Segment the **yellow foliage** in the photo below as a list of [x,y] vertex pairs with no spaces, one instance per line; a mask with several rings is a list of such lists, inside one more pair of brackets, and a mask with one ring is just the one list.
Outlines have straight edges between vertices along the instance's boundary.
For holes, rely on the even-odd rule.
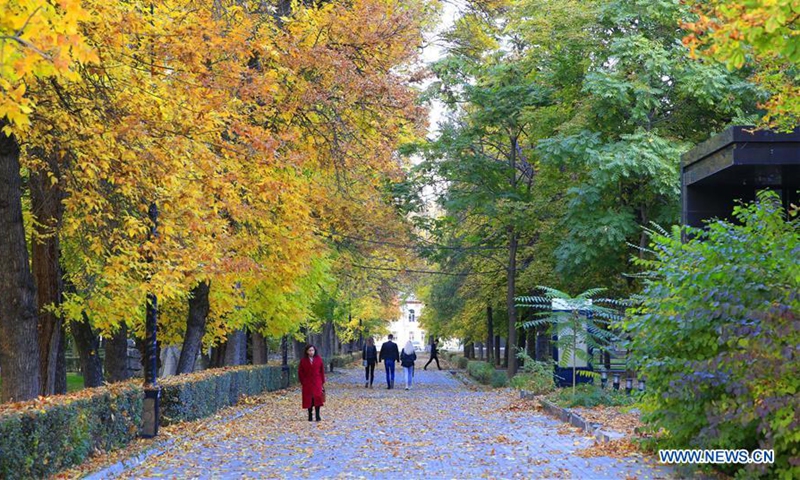
[[[25,139],[24,166],[33,170],[46,169],[40,152],[62,152],[59,173],[47,172],[64,192],[64,218],[59,230],[65,274],[71,288],[61,309],[67,318],[77,319],[86,312],[96,327],[107,333],[124,323],[141,335],[145,294],[156,293],[162,308],[160,320],[164,340],[177,343],[184,331],[188,293],[199,281],[211,281],[211,311],[205,344],[219,342],[229,331],[246,326],[273,337],[294,331],[312,316],[311,305],[325,291],[358,298],[354,312],[369,317],[388,315],[389,296],[378,291],[386,280],[372,274],[362,285],[342,280],[355,272],[353,260],[380,250],[368,244],[348,245],[344,255],[335,235],[402,239],[409,233],[384,194],[385,183],[400,180],[404,174],[394,154],[397,143],[420,134],[425,116],[399,67],[413,63],[420,41],[421,3],[396,0],[356,0],[347,5],[331,2],[319,8],[301,6],[283,23],[249,3],[166,0],[151,2],[59,1],[57,7],[45,2],[0,0],[0,11],[13,13],[0,19],[4,55],[0,73],[0,116],[8,117],[13,133]],[[157,236],[147,213],[151,203],[158,207]],[[406,252],[383,250],[397,264],[407,261]]]

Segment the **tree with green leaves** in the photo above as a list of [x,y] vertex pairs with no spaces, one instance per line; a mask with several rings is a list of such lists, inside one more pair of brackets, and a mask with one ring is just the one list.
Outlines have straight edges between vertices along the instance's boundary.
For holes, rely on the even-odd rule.
[[567,188],[568,206],[564,220],[565,236],[556,251],[558,269],[566,275],[585,275],[590,272],[601,272],[604,277],[617,279],[617,285],[607,285],[622,294],[634,287],[621,282],[623,273],[635,271],[629,260],[628,243],[643,247],[647,240],[643,230],[652,221],[664,224],[676,223],[679,217],[679,156],[693,145],[734,121],[745,122],[752,119],[758,91],[740,75],[729,72],[720,65],[711,65],[693,61],[679,41],[683,34],[678,25],[689,14],[688,7],[669,0],[651,1],[614,0],[601,3],[596,11],[595,28],[598,43],[589,50],[592,60],[586,67],[581,88],[582,98],[564,132],[539,142],[538,148],[543,162],[551,162],[574,179]]

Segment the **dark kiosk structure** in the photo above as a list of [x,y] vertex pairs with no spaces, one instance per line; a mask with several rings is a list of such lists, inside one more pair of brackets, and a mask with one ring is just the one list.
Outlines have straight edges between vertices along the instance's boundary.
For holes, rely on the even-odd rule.
[[682,224],[700,228],[705,220],[716,218],[729,220],[738,199],[747,202],[755,201],[757,191],[768,189],[779,192],[784,208],[800,203],[800,128],[788,133],[777,133],[769,131],[752,131],[753,127],[736,126],[731,127],[697,146],[682,156],[681,169],[682,193]]

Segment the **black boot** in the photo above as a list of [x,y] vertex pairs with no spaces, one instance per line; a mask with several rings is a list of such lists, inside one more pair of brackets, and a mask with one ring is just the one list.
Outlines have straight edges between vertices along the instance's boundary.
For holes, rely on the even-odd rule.
[[312,421],[313,420],[312,413],[312,408],[308,408],[308,421]]
[[320,407],[315,407],[316,419],[317,422],[321,421],[320,412]]

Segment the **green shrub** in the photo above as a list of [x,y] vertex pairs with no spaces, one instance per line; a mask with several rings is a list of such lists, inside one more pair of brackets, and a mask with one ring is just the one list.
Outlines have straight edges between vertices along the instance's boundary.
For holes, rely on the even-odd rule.
[[[241,396],[251,396],[283,388],[284,384],[281,366],[260,365],[213,369],[182,375],[168,377],[162,380],[161,424],[165,425],[202,418],[212,414],[223,408],[236,404]],[[290,383],[296,383],[297,370],[296,366],[289,366]]]
[[493,368],[490,385],[495,388],[500,388],[508,386],[508,378],[506,372],[502,370],[494,370]]
[[516,389],[528,391],[535,395],[540,395],[552,392],[556,387],[553,377],[552,369],[548,375],[539,375],[531,373],[520,373],[514,376],[510,382],[510,386]]
[[466,369],[469,375],[480,383],[488,385],[491,381],[492,374],[494,370],[492,366],[484,362],[476,361],[468,361]]
[[516,356],[523,362],[520,372],[511,379],[510,384],[513,388],[528,391],[536,395],[546,394],[552,392],[556,387],[554,379],[554,366],[552,362],[539,362],[534,360],[523,351],[519,351]]
[[602,389],[600,387],[590,384],[580,384],[575,387],[575,392],[574,397],[572,387],[561,388],[549,394],[546,398],[557,405],[567,408],[578,407],[613,406],[625,406],[635,404],[638,397],[635,395],[628,395],[624,390]]
[[[800,478],[800,365],[797,350],[800,343],[800,222],[796,214],[788,221],[776,193],[761,193],[756,204],[734,209],[736,224],[720,221],[710,223],[705,231],[694,229],[651,232],[652,257],[636,261],[650,271],[640,304],[624,325],[631,338],[631,358],[646,376],[648,388],[645,398],[644,418],[655,429],[669,433],[660,437],[660,448],[741,449],[773,449],[776,457],[773,465],[728,465],[727,472],[751,477]],[[690,241],[683,241],[683,234],[688,234]]]
[[497,388],[505,387],[508,382],[507,376],[505,371],[495,369],[494,366],[486,362],[480,361],[469,361],[466,368],[468,374],[480,383]]
[[50,476],[62,469],[81,463],[95,452],[122,448],[138,435],[141,424],[143,391],[139,382],[127,382],[106,387],[85,390],[75,394],[45,398],[14,405],[6,405],[0,412],[0,478],[11,479]]
[[457,367],[460,369],[466,369],[469,362],[468,358],[461,356],[457,356],[456,359]]

